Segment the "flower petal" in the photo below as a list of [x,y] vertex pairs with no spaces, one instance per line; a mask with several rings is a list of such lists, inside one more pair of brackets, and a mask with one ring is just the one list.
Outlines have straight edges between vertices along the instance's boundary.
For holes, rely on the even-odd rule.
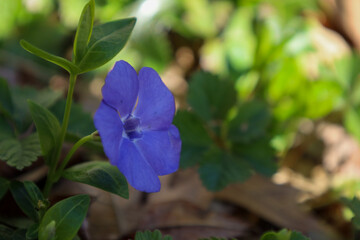
[[123,138],[120,148],[120,154],[118,160],[115,164],[124,175],[131,186],[140,191],[147,192],[156,192],[160,191],[161,186],[160,181],[158,177],[152,168],[141,153],[136,147],[133,142],[126,138]]
[[142,138],[136,141],[135,144],[142,153],[157,175],[164,175],[169,174],[174,172],[178,169],[179,165],[179,161],[181,148],[181,141],[178,129],[172,124],[168,131],[149,131],[143,132]]
[[175,112],[175,105],[174,98],[172,94],[162,81],[159,75],[151,68],[145,67],[140,70],[138,78],[139,78],[139,87],[138,104],[134,111],[134,115],[138,117],[141,121],[141,127],[146,129],[157,130],[164,130],[169,128],[172,122],[173,117]]
[[132,112],[137,99],[139,84],[136,71],[134,69],[131,65],[124,61],[117,61],[113,69],[109,72],[105,80],[105,83],[102,89],[102,93],[104,101],[109,105],[118,110],[121,116],[124,117]]
[[94,122],[95,126],[99,132],[106,156],[109,158],[111,163],[112,163],[118,159],[120,144],[122,139],[123,125],[121,121],[120,117],[115,109],[111,107],[102,100],[98,109],[95,114],[94,118]]

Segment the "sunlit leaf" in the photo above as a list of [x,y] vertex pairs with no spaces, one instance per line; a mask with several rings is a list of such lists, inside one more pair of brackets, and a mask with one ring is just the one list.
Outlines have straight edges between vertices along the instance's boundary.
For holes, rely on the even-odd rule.
[[119,52],[125,45],[135,25],[136,19],[134,18],[128,18],[102,24],[94,27],[89,44],[83,57],[78,64],[81,73],[86,72],[99,67],[106,63],[116,56]]
[[358,198],[354,197],[352,200],[344,198],[342,198],[342,200],[352,211],[354,215],[353,219],[352,217],[352,222],[354,226],[358,229],[360,229],[360,200]]
[[261,240],[311,240],[300,233],[295,231],[292,231],[284,229],[278,232],[268,232],[262,235]]
[[84,55],[86,51],[87,45],[90,39],[92,31],[94,20],[95,3],[94,0],[90,0],[85,6],[80,17],[79,23],[77,29],[74,42],[74,49],[75,64],[79,63]]

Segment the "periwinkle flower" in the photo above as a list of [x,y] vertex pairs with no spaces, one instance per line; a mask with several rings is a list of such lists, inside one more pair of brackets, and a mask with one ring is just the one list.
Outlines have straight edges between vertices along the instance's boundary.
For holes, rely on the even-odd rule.
[[151,68],[145,67],[140,70],[138,75],[131,65],[124,61],[118,61],[105,79],[105,84],[102,89],[103,98],[99,107],[94,117],[94,123],[99,132],[101,138],[105,153],[109,159],[111,164],[117,166],[119,170],[123,173],[130,184],[138,190],[146,192],[155,192],[159,191],[161,185],[158,176],[169,174],[174,172],[178,169],[181,146],[181,142],[178,130],[172,123],[173,118],[175,111],[175,104],[173,96],[164,84],[156,71]]

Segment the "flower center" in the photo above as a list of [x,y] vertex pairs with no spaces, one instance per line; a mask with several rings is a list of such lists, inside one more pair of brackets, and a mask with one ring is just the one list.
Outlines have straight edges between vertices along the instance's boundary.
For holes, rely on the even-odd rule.
[[123,126],[126,134],[129,139],[132,140],[142,137],[142,132],[139,126],[140,125],[140,121],[139,119],[132,116],[130,116],[124,121],[124,125]]

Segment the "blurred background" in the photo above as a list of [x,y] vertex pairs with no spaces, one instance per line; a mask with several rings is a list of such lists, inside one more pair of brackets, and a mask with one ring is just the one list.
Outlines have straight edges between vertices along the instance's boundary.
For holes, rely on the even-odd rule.
[[[76,193],[89,193],[92,197],[92,206],[86,223],[81,230],[83,239],[127,239],[138,229],[159,229],[164,233],[172,234],[175,239],[194,239],[211,236],[228,237],[251,240],[256,239],[265,231],[286,228],[302,231],[313,239],[358,239],[359,235],[349,222],[353,214],[339,199],[343,197],[352,198],[360,191],[360,58],[358,54],[360,47],[360,2],[355,0],[218,0],[96,0],[95,24],[131,16],[137,17],[136,26],[125,48],[110,62],[99,69],[79,76],[75,92],[75,100],[78,108],[72,121],[72,128],[84,135],[94,129],[90,116],[96,111],[101,99],[101,90],[106,74],[117,60],[124,59],[138,70],[144,66],[152,67],[160,73],[164,82],[174,94],[178,109],[188,109],[187,93],[194,73],[203,70],[233,83],[238,101],[246,101],[256,98],[266,102],[272,115],[268,129],[271,146],[275,153],[277,169],[270,179],[255,174],[243,184],[233,184],[221,191],[211,192],[204,187],[194,167],[189,167],[169,176],[162,177],[162,189],[160,193],[148,195],[132,190],[128,201],[84,185],[62,181],[57,185],[53,194],[54,200]],[[21,48],[18,40],[23,39],[54,54],[71,59],[72,45],[79,17],[86,0],[0,0],[0,77],[5,78],[13,88],[26,89],[30,95],[39,90],[50,89],[66,96],[68,74],[56,66],[32,55]],[[21,172],[1,163],[0,175],[12,178],[42,181],[46,171],[41,163],[37,163]],[[84,149],[77,154],[74,161],[78,162],[101,157],[101,151]],[[60,116],[64,101],[48,105]],[[6,199],[1,202],[1,211],[9,207]]]

